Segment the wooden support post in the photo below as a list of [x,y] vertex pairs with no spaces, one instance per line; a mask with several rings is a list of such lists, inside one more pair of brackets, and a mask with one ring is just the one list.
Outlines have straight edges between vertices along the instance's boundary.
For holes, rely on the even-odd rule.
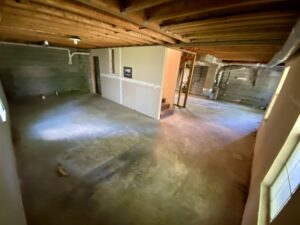
[[181,106],[178,104],[180,103],[180,99],[182,91],[182,87],[184,75],[184,73],[186,66],[186,60],[183,65],[183,66],[180,77],[179,91],[177,103],[177,106]]
[[190,87],[193,75],[195,62],[196,58],[196,54],[194,54],[192,59],[191,62],[190,70],[188,80],[187,87],[185,95],[184,103],[183,107],[186,108],[186,105],[190,89]]

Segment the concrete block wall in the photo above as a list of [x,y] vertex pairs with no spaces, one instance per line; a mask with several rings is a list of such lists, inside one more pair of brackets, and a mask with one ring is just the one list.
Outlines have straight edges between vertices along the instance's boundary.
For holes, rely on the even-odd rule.
[[195,66],[194,71],[194,72],[191,84],[190,93],[196,95],[203,95],[203,91],[204,83],[206,78],[207,70],[208,72],[208,67],[206,66]]
[[53,94],[57,91],[63,93],[73,91],[78,91],[89,92],[90,63],[88,56],[77,55],[73,57],[73,61],[72,65],[68,65],[68,55],[67,51],[55,50],[57,49],[29,47],[27,46],[8,45],[0,44],[0,80],[2,81],[6,94],[8,98],[14,98]]
[[253,85],[254,74],[254,70],[250,68],[241,70],[234,70],[226,69],[223,76],[220,87],[220,91],[218,97],[221,100],[237,102],[254,107],[261,107],[266,108],[268,105],[273,95],[280,80],[282,74],[283,68],[281,67],[277,67],[273,69],[265,68],[260,68],[257,73],[255,84]]

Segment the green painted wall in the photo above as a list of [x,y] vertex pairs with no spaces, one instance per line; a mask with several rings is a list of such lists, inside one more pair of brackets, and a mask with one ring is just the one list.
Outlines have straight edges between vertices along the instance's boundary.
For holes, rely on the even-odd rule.
[[57,91],[63,93],[73,91],[78,91],[89,92],[89,82],[90,68],[89,57],[77,55],[73,57],[73,65],[68,65],[68,55],[66,51],[45,48],[41,48],[22,46],[16,46],[0,44],[0,79],[3,83],[4,89],[8,98],[14,98],[53,94]]

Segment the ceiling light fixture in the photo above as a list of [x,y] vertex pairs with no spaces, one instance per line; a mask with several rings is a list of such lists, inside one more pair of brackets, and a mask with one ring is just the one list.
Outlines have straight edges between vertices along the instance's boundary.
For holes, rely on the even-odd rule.
[[76,45],[82,40],[77,36],[72,36],[68,39],[72,40],[75,45]]
[[49,42],[46,40],[45,39],[42,43],[42,46],[47,47],[49,46]]

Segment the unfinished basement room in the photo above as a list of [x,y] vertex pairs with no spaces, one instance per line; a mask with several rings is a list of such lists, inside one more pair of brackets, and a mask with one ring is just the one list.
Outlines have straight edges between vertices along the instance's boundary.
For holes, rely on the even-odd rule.
[[300,225],[300,0],[82,0],[0,0],[0,225]]

